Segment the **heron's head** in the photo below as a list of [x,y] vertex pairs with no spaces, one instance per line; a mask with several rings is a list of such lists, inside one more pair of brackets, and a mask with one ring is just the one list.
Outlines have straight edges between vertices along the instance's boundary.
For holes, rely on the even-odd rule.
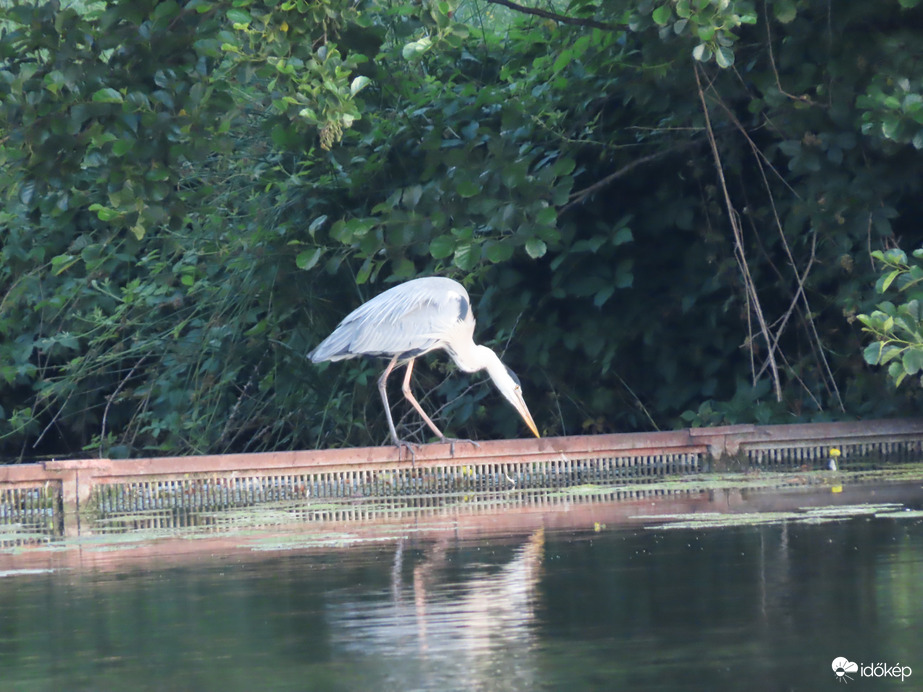
[[479,346],[479,355],[488,373],[499,391],[518,412],[534,435],[540,437],[539,433],[523,397],[520,381],[517,377],[499,358],[492,350],[484,346]]

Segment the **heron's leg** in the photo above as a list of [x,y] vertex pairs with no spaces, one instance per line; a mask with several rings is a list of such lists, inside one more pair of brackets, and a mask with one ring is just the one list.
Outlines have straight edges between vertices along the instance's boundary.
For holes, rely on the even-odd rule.
[[480,444],[472,440],[459,440],[451,438],[447,438],[438,428],[423,410],[419,403],[412,394],[410,387],[410,380],[414,361],[412,360],[407,364],[402,391],[407,399],[435,434],[439,437],[441,442],[450,444],[450,453],[454,458],[455,448],[455,442],[461,441],[470,443],[480,449]]
[[410,388],[410,381],[413,369],[414,361],[412,358],[407,364],[402,389],[404,395],[424,421],[429,427],[442,441],[447,440],[445,436],[424,411],[413,395]]
[[387,379],[397,363],[397,359],[395,356],[389,363],[379,378],[378,382],[378,386],[392,439],[395,445],[400,445],[400,441],[397,435],[392,416],[386,390]]
[[387,378],[397,364],[398,358],[394,357],[390,362],[378,380],[378,385],[390,432],[394,445],[398,447],[399,455],[402,448],[406,448],[410,454],[412,466],[415,465],[415,454],[412,444],[399,438],[396,432],[386,390]]

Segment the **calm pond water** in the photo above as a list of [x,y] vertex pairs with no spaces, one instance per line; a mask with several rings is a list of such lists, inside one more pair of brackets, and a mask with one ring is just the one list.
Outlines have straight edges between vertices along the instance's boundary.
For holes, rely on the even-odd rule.
[[9,569],[0,572],[0,690],[217,690],[221,692],[267,690],[823,690],[848,680],[836,676],[830,662],[841,656],[859,664],[907,665],[913,674],[903,681],[850,673],[852,690],[923,690],[923,491],[918,483],[908,488],[918,500],[875,506],[857,502],[792,516],[744,515],[729,522],[713,515],[666,517],[656,501],[628,513],[648,518],[607,526],[597,520],[583,527],[555,528],[553,520],[514,535],[459,536],[451,531],[428,533],[410,529],[351,545],[247,551],[215,548],[189,559],[126,560],[87,568]]

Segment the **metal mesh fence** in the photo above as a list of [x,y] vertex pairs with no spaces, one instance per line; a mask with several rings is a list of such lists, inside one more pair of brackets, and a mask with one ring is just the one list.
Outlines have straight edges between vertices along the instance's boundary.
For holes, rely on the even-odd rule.
[[40,485],[8,488],[0,488],[0,545],[27,545],[44,542],[54,536],[61,534],[63,523],[63,511],[60,484],[45,483]]
[[598,457],[579,459],[565,458],[523,462],[492,462],[377,470],[363,469],[309,473],[238,476],[234,475],[139,481],[96,485],[90,504],[98,514],[168,508],[211,509],[244,506],[266,502],[319,498],[379,498],[568,487],[586,483],[642,482],[646,479],[699,472],[702,466],[701,454],[678,454],[646,457]]

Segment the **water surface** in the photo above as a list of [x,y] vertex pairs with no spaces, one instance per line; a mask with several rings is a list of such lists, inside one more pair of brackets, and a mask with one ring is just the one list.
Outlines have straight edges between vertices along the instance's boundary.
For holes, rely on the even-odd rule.
[[0,557],[0,690],[563,690],[820,690],[837,685],[832,659],[909,665],[915,674],[905,682],[854,678],[854,689],[922,689],[923,680],[923,490],[918,482],[885,488],[865,487],[831,496],[837,508],[797,509],[808,497],[762,494],[725,516],[733,498],[718,492],[706,493],[690,515],[687,499],[656,498],[584,505],[575,523],[576,508],[533,512],[514,529],[490,530],[491,521],[503,522],[509,510],[471,529],[459,520],[434,527],[417,519],[389,524],[357,541],[347,526],[319,541],[318,528],[306,523],[284,534],[246,529],[228,542],[193,534],[163,544],[160,553],[137,555],[101,538],[68,546],[20,547]]

